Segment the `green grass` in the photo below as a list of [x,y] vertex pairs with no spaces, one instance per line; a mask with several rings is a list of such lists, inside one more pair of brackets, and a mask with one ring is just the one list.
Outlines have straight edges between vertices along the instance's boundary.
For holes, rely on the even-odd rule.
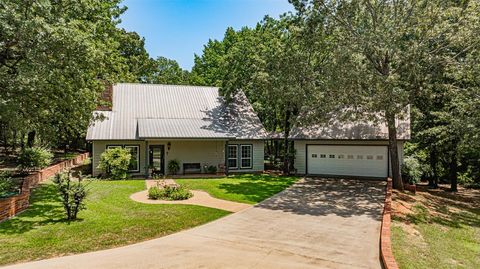
[[230,213],[221,210],[197,206],[183,205],[153,205],[138,203],[129,199],[130,194],[143,190],[145,184],[143,180],[127,180],[125,181],[93,181],[89,186],[90,191],[87,201],[87,210],[79,212],[79,220],[70,222],[65,220],[65,215],[54,185],[50,184],[43,184],[34,190],[31,200],[31,205],[28,210],[11,219],[0,224],[0,265],[33,260],[110,248],[133,243],[169,234],[208,222],[224,216]]
[[402,268],[480,268],[480,209],[465,206],[449,199],[434,197],[429,197],[428,199],[417,201],[413,204],[412,213],[408,214],[404,217],[397,217],[393,219],[392,236],[392,243],[394,255],[401,269]]
[[207,192],[214,197],[221,199],[244,203],[253,204],[260,202],[283,190],[297,181],[298,177],[275,176],[260,174],[244,174],[242,175],[235,175],[223,178],[203,179],[176,179],[176,182],[192,190],[202,190]]

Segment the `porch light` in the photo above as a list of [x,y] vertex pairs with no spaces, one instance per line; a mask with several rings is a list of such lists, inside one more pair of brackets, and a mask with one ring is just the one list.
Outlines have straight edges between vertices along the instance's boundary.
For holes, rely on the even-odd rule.
[[170,150],[171,146],[171,142],[168,142],[167,145],[168,152]]

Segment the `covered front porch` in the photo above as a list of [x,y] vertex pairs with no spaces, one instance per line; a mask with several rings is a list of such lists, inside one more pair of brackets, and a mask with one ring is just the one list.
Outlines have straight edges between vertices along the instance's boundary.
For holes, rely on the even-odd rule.
[[[130,175],[136,177],[152,177],[152,174],[175,176],[190,177],[220,174],[222,175],[239,172],[260,172],[264,170],[264,144],[263,140],[207,139],[145,139],[141,140],[111,140],[93,141],[93,175],[97,176],[104,173],[98,167],[101,155],[106,149],[117,147],[122,147],[130,150],[132,155]],[[176,160],[179,165],[179,171],[174,175],[168,170],[168,165],[171,160]],[[213,173],[211,167],[216,168]]]
[[144,141],[145,145],[145,153],[144,157],[147,165],[144,175],[150,178],[152,174],[167,175],[172,175],[172,171],[169,171],[168,166],[169,162],[175,160],[179,163],[179,170],[176,175],[188,175],[192,176],[202,174],[227,174],[228,170],[226,167],[226,156],[228,140],[165,140],[151,139]]

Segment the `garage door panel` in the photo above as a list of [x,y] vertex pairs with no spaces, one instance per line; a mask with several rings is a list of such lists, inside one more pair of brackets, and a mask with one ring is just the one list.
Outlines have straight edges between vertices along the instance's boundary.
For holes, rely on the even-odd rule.
[[387,177],[388,157],[387,158],[388,151],[387,146],[367,146],[345,145],[307,145],[307,173],[310,174],[335,175],[358,176],[371,177]]

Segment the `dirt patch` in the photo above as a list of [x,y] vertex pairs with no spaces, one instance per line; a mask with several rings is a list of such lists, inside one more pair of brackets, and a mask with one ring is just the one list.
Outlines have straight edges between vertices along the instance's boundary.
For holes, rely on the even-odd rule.
[[407,215],[412,213],[412,208],[416,205],[420,205],[425,207],[431,215],[439,217],[445,217],[452,213],[459,213],[464,209],[474,210],[480,208],[480,190],[463,188],[459,186],[458,192],[449,192],[449,185],[442,185],[437,189],[428,189],[428,187],[424,185],[417,185],[417,194],[412,194],[408,192],[399,192],[394,189],[393,196],[392,207],[394,217],[403,218]]

